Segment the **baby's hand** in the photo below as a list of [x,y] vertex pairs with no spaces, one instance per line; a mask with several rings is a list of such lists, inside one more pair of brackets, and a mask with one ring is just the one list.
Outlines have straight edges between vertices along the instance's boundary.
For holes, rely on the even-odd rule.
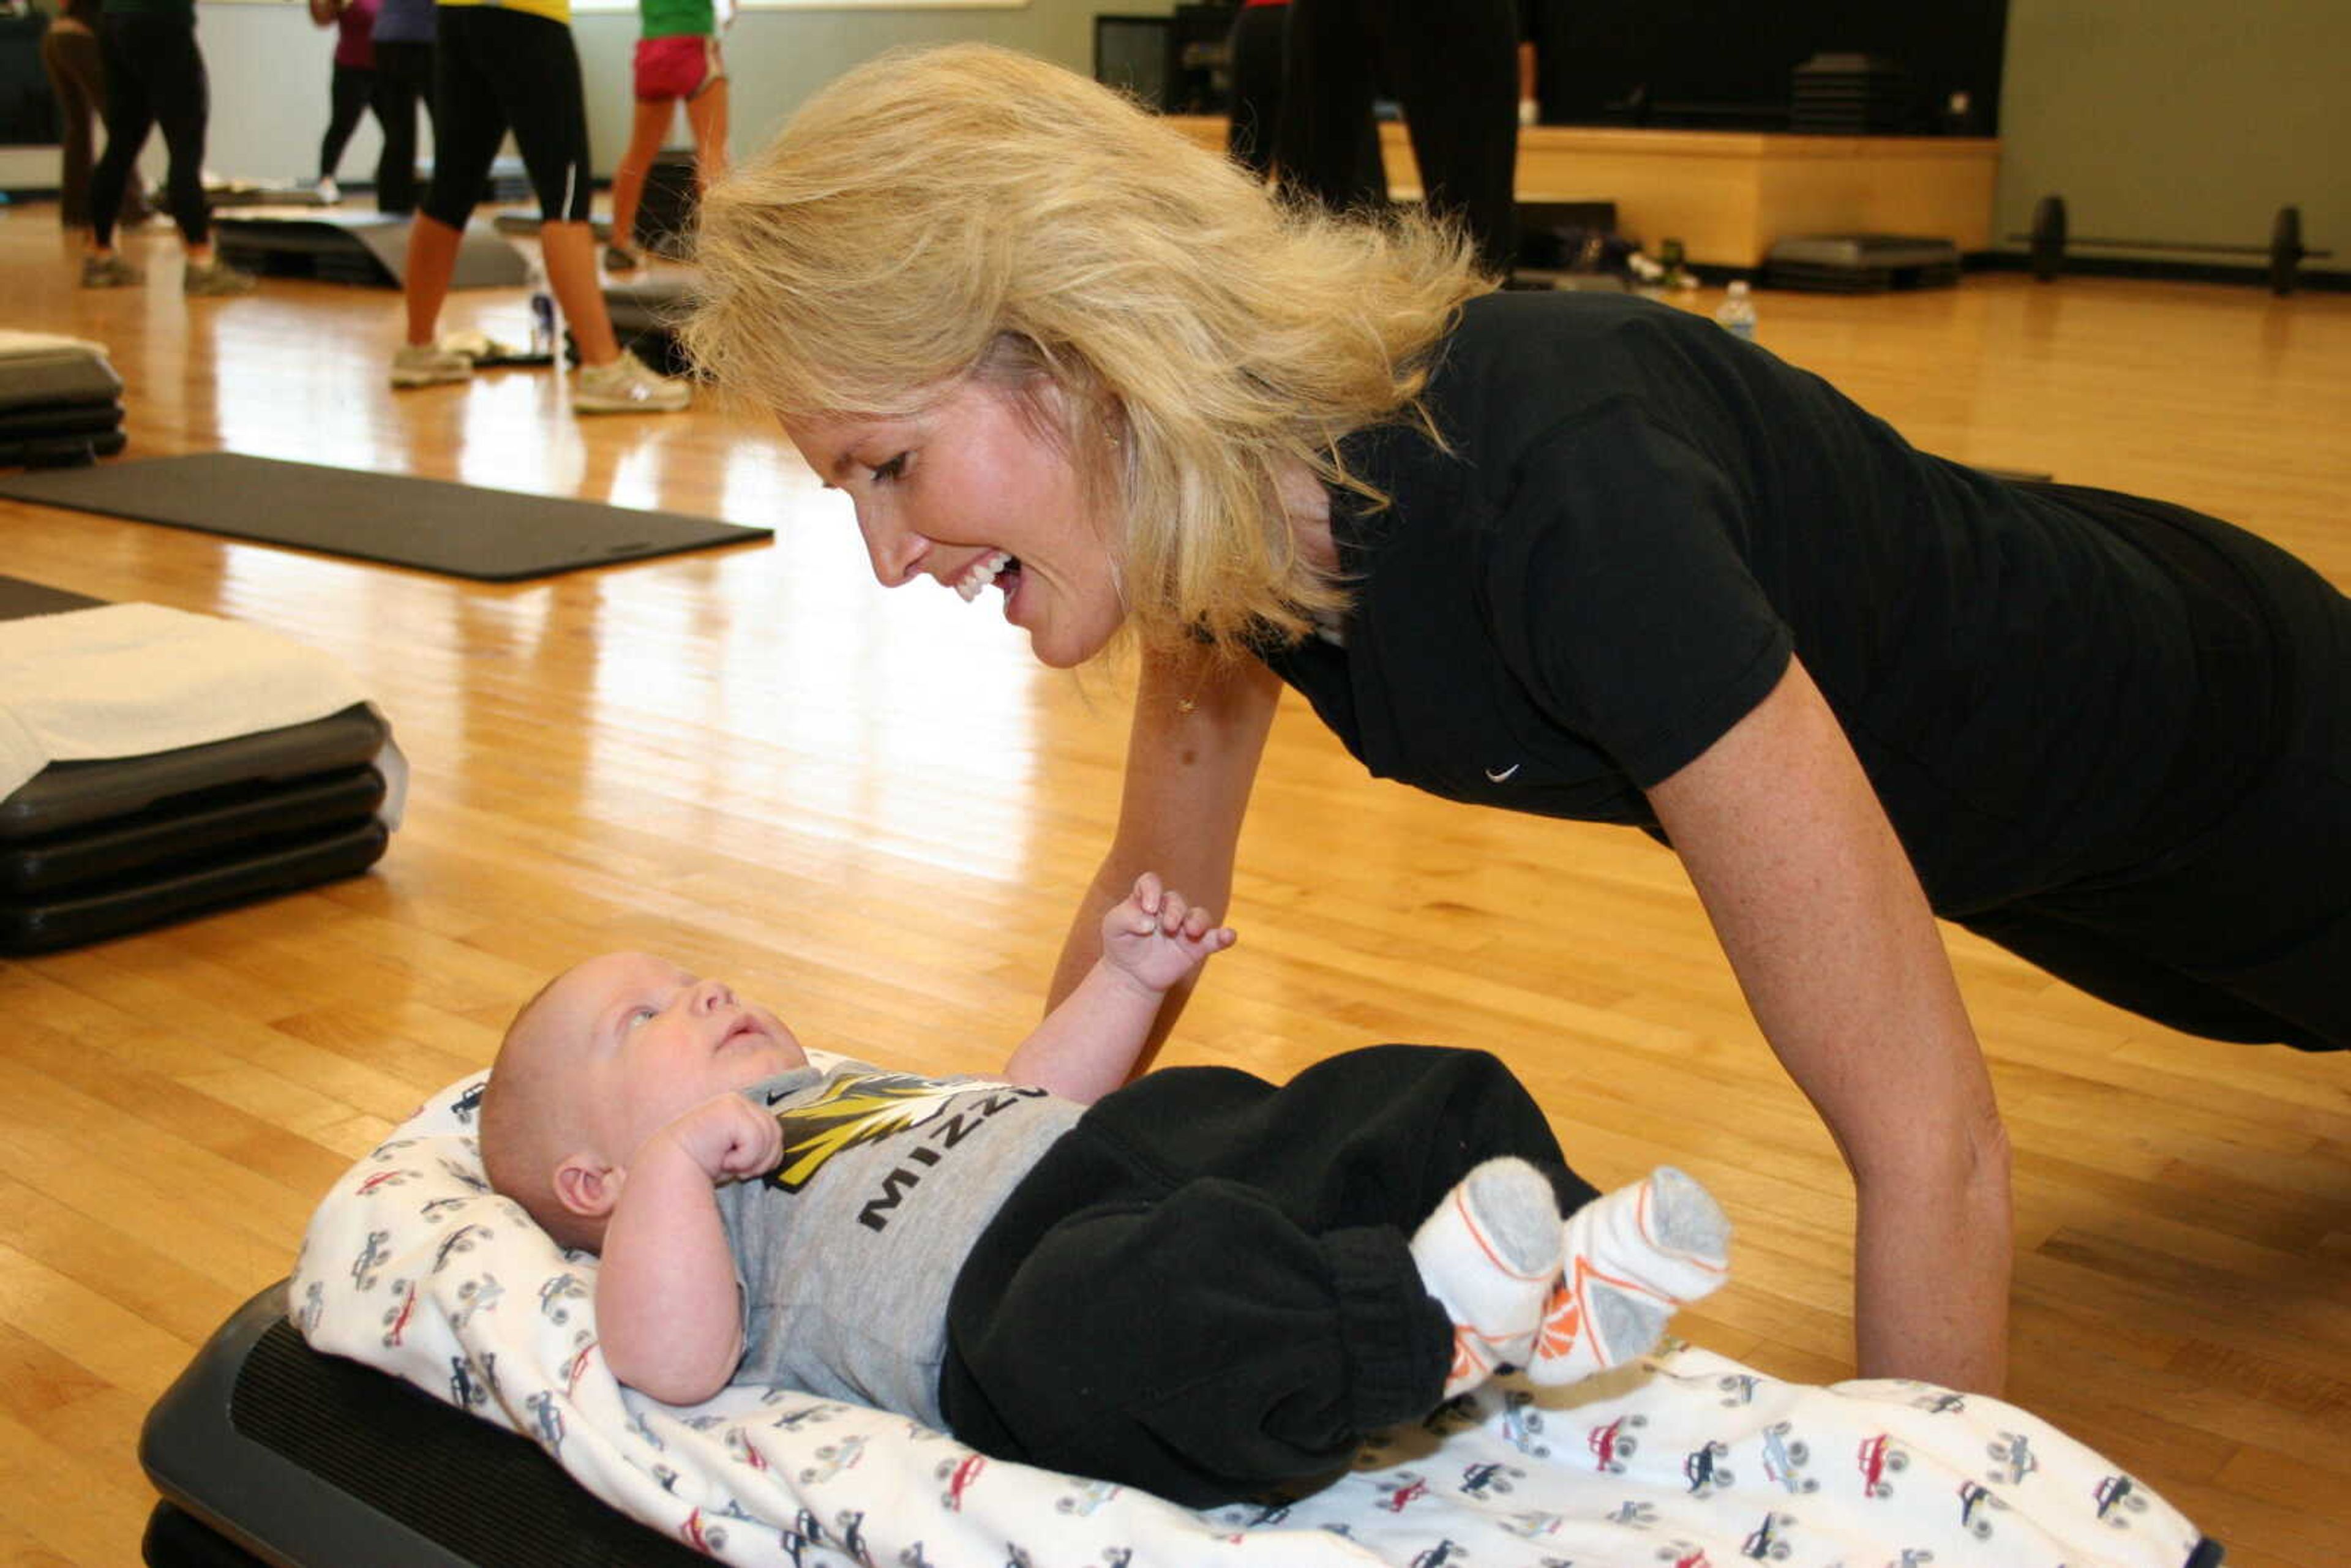
[[713,1096],[675,1118],[655,1136],[669,1138],[716,1184],[758,1176],[774,1168],[781,1160],[781,1127],[774,1115],[757,1106],[740,1093],[731,1092]]
[[1216,925],[1207,910],[1189,906],[1180,893],[1163,887],[1155,873],[1144,873],[1126,899],[1106,913],[1102,927],[1104,962],[1155,992],[1164,991],[1186,977],[1213,955],[1231,946],[1238,938],[1232,927]]

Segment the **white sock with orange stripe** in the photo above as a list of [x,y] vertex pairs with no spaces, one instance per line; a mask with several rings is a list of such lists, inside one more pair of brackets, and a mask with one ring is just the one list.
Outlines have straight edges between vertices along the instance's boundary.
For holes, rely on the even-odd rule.
[[1660,1166],[1646,1178],[1587,1203],[1565,1222],[1563,1268],[1526,1369],[1531,1381],[1550,1385],[1571,1382],[1642,1355],[1657,1343],[1675,1308],[1712,1292],[1726,1277],[1730,1226],[1719,1205],[1697,1180],[1671,1166]]
[[1455,1186],[1415,1234],[1409,1248],[1427,1290],[1443,1305],[1454,1326],[1453,1360],[1443,1392],[1447,1399],[1480,1385],[1504,1365],[1523,1365],[1531,1354],[1552,1290],[1561,1271],[1564,1231],[1551,1183],[1535,1166],[1521,1158],[1499,1157],[1480,1164]]

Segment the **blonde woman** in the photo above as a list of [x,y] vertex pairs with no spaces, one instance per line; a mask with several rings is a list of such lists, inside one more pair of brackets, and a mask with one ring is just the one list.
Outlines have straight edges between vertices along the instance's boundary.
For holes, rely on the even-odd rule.
[[819,476],[850,494],[879,580],[996,591],[1044,664],[1071,667],[1131,637],[1143,660],[1118,834],[1076,918],[1051,993],[1057,1001],[1096,958],[1099,918],[1145,865],[1223,908],[1239,829],[1280,688],[1294,685],[1370,770],[1464,802],[1643,827],[1679,852],[1768,1040],[1833,1131],[1857,1183],[1856,1318],[1860,1370],[1989,1391],[2001,1384],[2011,1231],[2008,1148],[1982,1058],[1933,923],[1938,909],[2086,988],[2198,1034],[2335,1049],[2351,1030],[2351,603],[2301,563],[2231,527],[2149,501],[2061,486],[2018,487],[1919,453],[1822,382],[1687,313],[1616,296],[1491,293],[1460,239],[1416,221],[1377,226],[1279,204],[1250,177],[1075,74],[989,47],[960,46],[883,57],[831,85],[705,203],[699,251],[709,291],[687,337],[719,382],[774,410]]

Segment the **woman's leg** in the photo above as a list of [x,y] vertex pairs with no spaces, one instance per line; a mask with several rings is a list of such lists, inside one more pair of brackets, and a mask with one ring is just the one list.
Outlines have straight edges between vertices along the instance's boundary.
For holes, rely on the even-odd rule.
[[522,13],[494,12],[489,18],[502,26],[507,46],[496,82],[502,107],[538,199],[542,214],[541,249],[550,288],[569,326],[584,371],[611,366],[622,358],[595,268],[595,241],[590,223],[592,191],[586,113],[577,55],[569,27]]
[[725,175],[729,161],[728,144],[730,96],[727,78],[720,74],[708,82],[703,89],[686,100],[685,110],[695,149],[697,194]]
[[64,28],[53,24],[41,40],[42,61],[57,106],[60,123],[60,220],[66,229],[89,228],[89,194],[95,155],[94,117],[102,110],[103,97],[101,68],[95,36],[84,30]]
[[375,92],[376,72],[338,65],[333,68],[330,84],[330,118],[322,139],[318,174],[321,181],[331,181],[337,176],[341,156]]
[[631,134],[624,152],[615,170],[611,186],[611,246],[622,250],[634,252],[634,224],[646,178],[674,116],[675,99],[634,99]]
[[1227,150],[1229,156],[1263,177],[1272,173],[1275,131],[1279,120],[1289,6],[1245,6],[1236,13],[1228,38],[1232,82],[1232,103],[1228,120]]
[[192,261],[202,267],[211,261],[209,211],[201,179],[209,111],[208,78],[192,25],[154,28],[154,41],[149,57],[147,85],[168,154],[167,194],[169,206]]
[[375,198],[379,211],[388,214],[410,214],[415,207],[416,115],[419,98],[430,92],[430,47],[422,44],[383,43],[377,46],[375,110],[383,136],[375,175]]
[[111,256],[115,226],[125,196],[133,166],[155,121],[140,60],[134,56],[137,39],[129,16],[105,16],[101,18],[99,37],[108,91],[103,109],[107,141],[92,174],[89,199],[93,253],[101,257]]
[[507,129],[493,78],[482,62],[495,58],[495,40],[476,36],[505,16],[479,6],[440,7],[433,82],[437,137],[434,173],[421,211],[411,225],[404,286],[408,345],[413,349],[429,349],[436,342],[438,317],[453,279],[463,233]]

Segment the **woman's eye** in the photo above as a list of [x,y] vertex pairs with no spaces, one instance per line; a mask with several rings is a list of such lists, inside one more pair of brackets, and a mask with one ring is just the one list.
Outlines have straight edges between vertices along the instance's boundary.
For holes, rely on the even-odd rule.
[[903,478],[908,463],[909,454],[902,453],[871,468],[872,478],[878,483],[888,483]]

